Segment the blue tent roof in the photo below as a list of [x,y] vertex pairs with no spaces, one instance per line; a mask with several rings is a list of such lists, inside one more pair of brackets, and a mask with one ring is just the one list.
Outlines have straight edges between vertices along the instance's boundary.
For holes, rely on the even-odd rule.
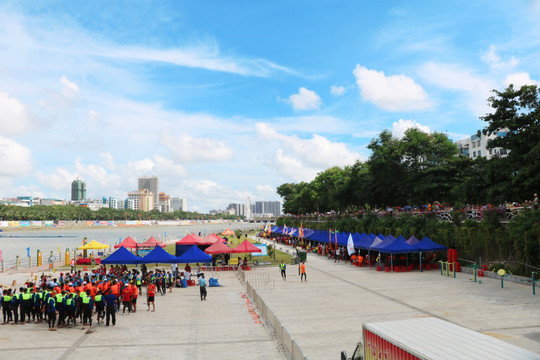
[[406,242],[410,245],[412,246],[413,245],[417,244],[419,241],[414,235],[410,237]]
[[373,243],[373,239],[372,239],[367,235],[364,232],[360,237],[357,245],[355,242],[355,246],[358,246],[358,248],[367,250],[372,243]]
[[393,239],[389,237],[382,238],[378,236],[375,239],[369,247],[369,250],[372,250],[379,251],[385,246],[393,242],[396,239]]
[[155,248],[149,253],[141,259],[141,263],[175,263],[177,262],[177,258],[166,251],[162,248],[158,246]]
[[400,253],[404,253],[415,252],[418,250],[413,249],[413,247],[409,245],[404,241],[400,238],[399,237],[387,245],[380,248],[379,251],[381,252],[395,254]]
[[432,251],[444,251],[448,249],[447,247],[436,243],[430,239],[426,236],[421,241],[411,247],[417,251],[423,252]]
[[176,258],[176,262],[183,263],[196,263],[198,262],[203,263],[207,263],[212,262],[212,256],[205,253],[201,250],[195,245],[194,245],[186,251],[180,256]]
[[105,259],[100,262],[103,264],[140,264],[141,258],[135,255],[125,248],[126,247],[121,246],[120,248],[110,255]]

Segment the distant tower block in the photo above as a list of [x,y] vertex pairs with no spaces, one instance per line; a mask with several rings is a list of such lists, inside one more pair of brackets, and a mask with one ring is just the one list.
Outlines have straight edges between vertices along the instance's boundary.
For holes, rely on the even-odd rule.
[[84,181],[76,179],[72,182],[71,189],[71,200],[74,201],[82,201],[86,199],[86,184]]

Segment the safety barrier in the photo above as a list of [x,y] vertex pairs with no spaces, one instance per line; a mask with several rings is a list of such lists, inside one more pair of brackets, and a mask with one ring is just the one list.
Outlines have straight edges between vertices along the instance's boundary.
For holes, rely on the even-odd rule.
[[439,261],[439,262],[441,265],[441,276],[446,275],[448,278],[452,274],[455,279],[456,277],[456,263],[454,262],[447,262]]
[[266,326],[270,329],[270,333],[273,338],[275,338],[280,345],[279,349],[287,353],[291,360],[306,360],[308,359],[303,352],[298,344],[283,325],[281,322],[271,309],[267,306],[262,298],[257,294],[256,289],[251,285],[249,278],[246,283],[247,293],[248,296],[255,305],[259,312],[259,314],[264,321]]

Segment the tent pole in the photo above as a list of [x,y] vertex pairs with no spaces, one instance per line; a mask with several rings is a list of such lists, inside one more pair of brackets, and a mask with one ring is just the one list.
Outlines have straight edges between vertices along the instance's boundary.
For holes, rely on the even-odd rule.
[[420,264],[420,272],[423,272],[422,265],[422,260],[421,262],[422,258],[422,252],[419,253],[420,257],[420,260],[419,258]]

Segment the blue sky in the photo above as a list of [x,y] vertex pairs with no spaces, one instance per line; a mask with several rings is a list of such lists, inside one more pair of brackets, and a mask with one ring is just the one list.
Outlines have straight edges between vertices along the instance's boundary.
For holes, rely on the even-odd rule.
[[370,157],[365,145],[386,128],[399,137],[408,127],[447,133],[454,141],[469,136],[485,125],[478,117],[490,111],[486,101],[492,89],[503,90],[510,82],[517,86],[540,83],[540,1],[410,1],[404,2],[304,1],[201,2],[193,1],[21,1],[0,3],[0,197],[35,196],[69,198],[70,182],[77,177],[86,181],[88,197],[113,196],[123,198],[136,187],[138,176],[158,175],[162,192],[187,198],[189,209],[204,212],[246,200],[277,200],[276,187],[285,182],[311,181],[318,172],[335,165],[345,166]]

